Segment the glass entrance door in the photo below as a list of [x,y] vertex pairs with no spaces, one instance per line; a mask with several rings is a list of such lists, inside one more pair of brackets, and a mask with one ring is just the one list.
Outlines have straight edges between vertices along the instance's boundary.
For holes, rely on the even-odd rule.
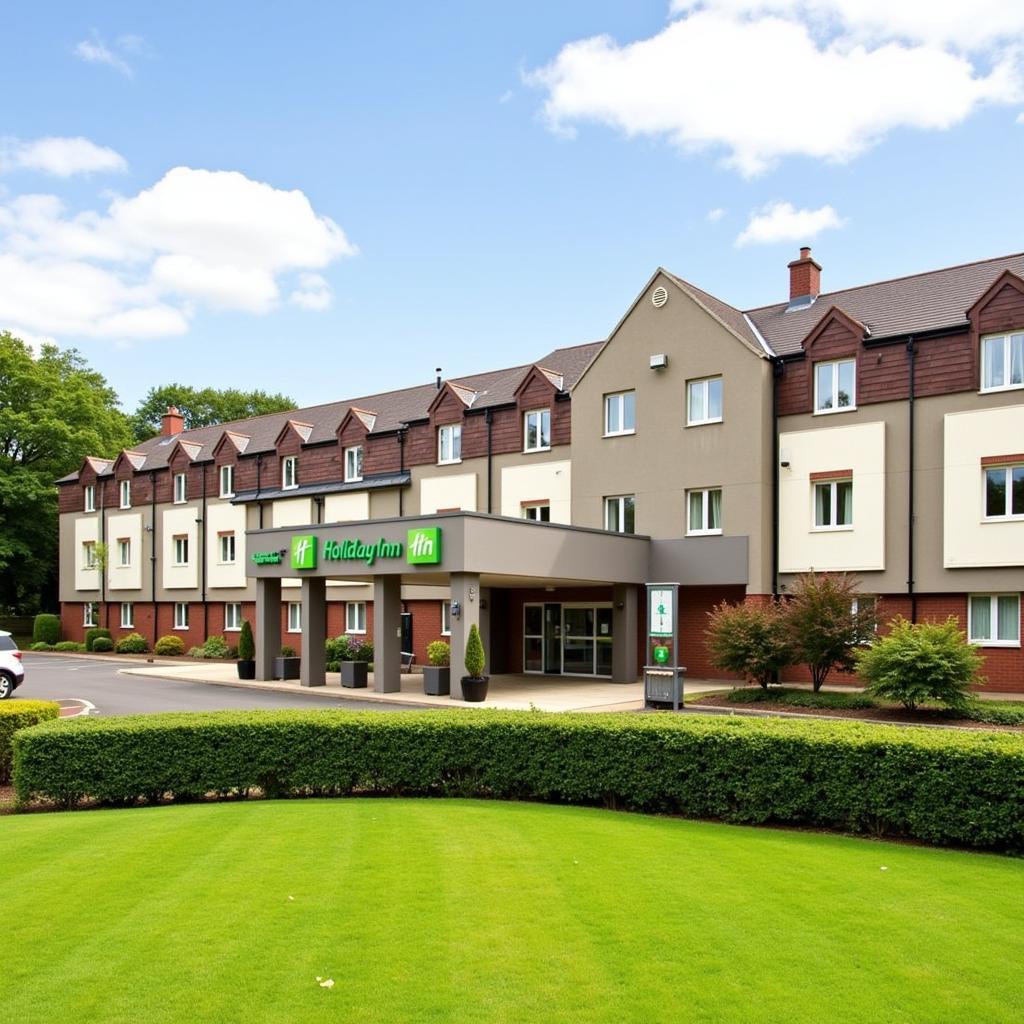
[[538,603],[524,605],[524,672],[531,673],[600,676],[610,676],[612,669],[612,608],[608,605]]

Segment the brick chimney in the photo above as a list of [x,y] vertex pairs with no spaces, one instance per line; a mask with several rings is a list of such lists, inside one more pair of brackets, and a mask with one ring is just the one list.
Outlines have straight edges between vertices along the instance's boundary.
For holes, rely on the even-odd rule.
[[162,421],[161,436],[171,436],[176,435],[182,432],[184,428],[184,418],[176,406],[169,406],[166,413],[162,417]]
[[800,248],[800,258],[789,263],[788,267],[790,272],[790,302],[796,299],[807,298],[816,298],[820,292],[820,281],[821,267],[811,256],[811,248],[806,246]]

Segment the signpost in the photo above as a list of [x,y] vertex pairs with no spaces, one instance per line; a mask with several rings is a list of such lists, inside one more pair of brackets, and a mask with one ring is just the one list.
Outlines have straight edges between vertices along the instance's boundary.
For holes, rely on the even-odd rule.
[[680,585],[673,583],[648,583],[647,588],[647,635],[644,671],[645,707],[670,705],[675,711],[683,706],[685,668],[679,664],[678,598]]

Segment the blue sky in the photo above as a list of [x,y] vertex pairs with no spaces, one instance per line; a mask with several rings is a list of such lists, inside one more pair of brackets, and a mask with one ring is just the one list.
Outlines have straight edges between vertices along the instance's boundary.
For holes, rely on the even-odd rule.
[[831,289],[1024,249],[1024,210],[1018,199],[1024,132],[1019,44],[1024,41],[1024,13],[992,0],[950,4],[939,16],[922,0],[726,0],[610,3],[582,2],[333,4],[22,4],[6,11],[0,134],[0,327],[78,347],[132,408],[150,386],[171,382],[280,389],[305,405],[424,382],[441,365],[447,377],[530,361],[550,349],[605,337],[659,263],[743,308],[786,298],[787,264],[801,243],[811,243]]

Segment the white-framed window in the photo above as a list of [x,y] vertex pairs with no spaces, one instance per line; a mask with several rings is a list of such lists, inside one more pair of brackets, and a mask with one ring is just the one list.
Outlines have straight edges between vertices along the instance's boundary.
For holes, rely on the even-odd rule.
[[350,482],[361,481],[363,477],[363,445],[357,445],[345,449],[344,454],[344,478],[346,482]]
[[707,488],[687,491],[687,535],[716,535],[722,533],[722,488]]
[[120,567],[129,567],[131,564],[131,542],[130,538],[121,538],[117,540],[118,554],[118,563]]
[[605,529],[610,531],[631,534],[635,532],[635,496],[630,495],[604,497]]
[[850,411],[856,408],[856,359],[845,359],[833,361],[816,363],[814,367],[814,413],[830,413]]
[[604,430],[605,436],[611,436],[635,433],[636,414],[635,391],[626,391],[605,395],[604,400]]
[[131,480],[121,480],[119,484],[119,504],[121,509],[127,509],[131,507]]
[[84,486],[83,490],[84,494],[84,511],[87,513],[95,512],[96,508],[95,501],[95,485],[91,484]]
[[289,456],[282,459],[282,489],[293,489],[298,487],[298,456]]
[[981,390],[986,391],[1006,390],[1024,387],[1024,331],[1010,334],[985,337],[981,343]]
[[442,602],[441,613],[441,634],[447,636],[451,636],[451,600],[446,600]]
[[99,607],[97,602],[86,602],[83,606],[83,626],[88,627],[95,627],[98,623],[98,617]]
[[533,452],[549,450],[551,445],[551,418],[550,409],[527,411],[524,415],[524,452]]
[[96,541],[87,541],[82,543],[82,554],[83,558],[82,565],[83,569],[91,570],[97,568],[96,555]]
[[985,468],[984,474],[984,515],[986,519],[998,519],[1003,520],[1024,518],[1024,464]]
[[723,410],[722,376],[688,381],[687,404],[687,425],[691,426],[722,422]]
[[234,496],[234,465],[222,465],[219,470],[219,496],[222,498],[230,498]]
[[366,602],[346,602],[346,633],[353,634],[366,634],[367,615]]
[[189,564],[189,540],[188,535],[175,535],[173,538],[173,555],[174,565],[179,566],[184,566]]
[[174,602],[174,629],[181,630],[187,630],[189,627],[189,604],[186,602]]
[[987,647],[1020,647],[1020,594],[982,594],[968,596],[968,636],[970,641]]
[[535,522],[550,522],[550,503],[546,501],[525,502],[521,505],[523,518]]
[[178,473],[174,475],[173,488],[173,502],[176,504],[184,504],[187,500],[187,473]]
[[813,491],[814,499],[814,527],[820,530],[853,528],[853,482],[851,478],[827,481],[815,482]]
[[120,605],[120,622],[121,628],[134,628],[134,611],[132,602],[122,602]]
[[302,606],[300,602],[289,602],[287,608],[287,631],[290,633],[301,633],[302,629]]
[[227,602],[224,606],[224,628],[226,632],[240,631],[242,623],[242,606],[240,602]]
[[234,564],[236,560],[236,534],[232,531],[219,533],[218,537],[219,555],[219,562],[222,564]]
[[461,461],[461,442],[462,428],[460,424],[451,424],[438,427],[438,464],[457,463]]

